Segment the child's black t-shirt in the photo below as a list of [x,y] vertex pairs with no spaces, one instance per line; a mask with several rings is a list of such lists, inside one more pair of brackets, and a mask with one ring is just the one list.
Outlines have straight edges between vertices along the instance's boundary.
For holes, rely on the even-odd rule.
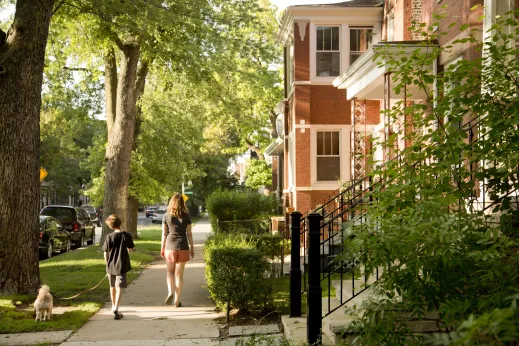
[[113,232],[108,234],[103,245],[102,250],[108,253],[108,258],[106,268],[106,272],[111,275],[121,275],[131,270],[131,265],[128,250],[134,248],[134,244],[133,239],[130,233],[124,232]]

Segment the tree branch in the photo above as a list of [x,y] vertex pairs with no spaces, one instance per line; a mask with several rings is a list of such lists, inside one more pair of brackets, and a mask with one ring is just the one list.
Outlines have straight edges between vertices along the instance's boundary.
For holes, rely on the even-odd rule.
[[117,64],[114,50],[112,47],[105,56],[105,92],[106,114],[106,118],[108,133],[110,135],[113,124],[115,120],[116,112],[117,84],[118,86],[117,73]]
[[65,0],[61,0],[56,6],[53,10],[52,12],[52,16],[54,16],[56,13],[65,2]]
[[146,79],[147,75],[149,71],[149,66],[151,62],[152,61],[143,60],[140,65],[139,69],[137,72],[137,77],[136,81],[135,90],[136,99],[139,100],[144,91]]
[[261,160],[265,160],[265,158],[260,148],[253,144],[250,140],[246,138],[245,141],[249,149],[257,153],[259,159]]

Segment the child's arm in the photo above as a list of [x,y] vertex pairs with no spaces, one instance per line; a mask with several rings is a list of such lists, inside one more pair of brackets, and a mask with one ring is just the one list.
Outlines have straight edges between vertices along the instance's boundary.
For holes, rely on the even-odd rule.
[[108,262],[108,252],[103,252],[104,256],[105,263],[107,264]]

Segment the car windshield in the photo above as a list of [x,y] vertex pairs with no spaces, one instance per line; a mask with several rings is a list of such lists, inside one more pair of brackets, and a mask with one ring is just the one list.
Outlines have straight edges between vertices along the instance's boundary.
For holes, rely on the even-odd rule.
[[82,206],[84,207],[80,207],[88,212],[95,212],[95,208],[91,206]]
[[69,208],[55,208],[54,215],[52,215],[56,218],[61,221],[66,220],[74,220],[74,210]]

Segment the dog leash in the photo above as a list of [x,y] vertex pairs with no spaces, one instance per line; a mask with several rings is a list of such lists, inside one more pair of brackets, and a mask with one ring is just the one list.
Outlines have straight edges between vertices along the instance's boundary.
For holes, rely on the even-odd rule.
[[78,293],[79,294],[73,295],[74,296],[64,298],[60,297],[59,296],[54,294],[55,297],[62,300],[68,300],[76,298],[82,294],[95,289],[103,282],[106,277],[107,279],[108,274],[106,274],[103,278],[98,284],[93,287]]

